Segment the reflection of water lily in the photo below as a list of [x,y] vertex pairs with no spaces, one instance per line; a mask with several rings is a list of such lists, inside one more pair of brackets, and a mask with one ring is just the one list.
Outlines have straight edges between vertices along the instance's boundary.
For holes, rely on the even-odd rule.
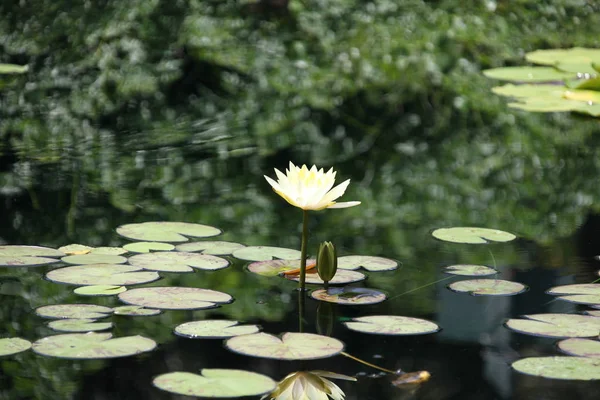
[[290,374],[280,381],[276,389],[270,394],[263,396],[262,400],[328,400],[329,397],[334,400],[343,400],[345,396],[344,392],[335,384],[326,378],[349,380],[350,381],[356,381],[356,378],[348,376],[325,371],[303,371]]
[[286,171],[285,175],[277,169],[274,169],[278,179],[277,182],[265,175],[265,178],[277,194],[284,198],[288,203],[304,210],[321,210],[327,208],[345,208],[359,205],[360,201],[340,202],[335,202],[335,200],[343,195],[351,180],[347,180],[333,188],[336,172],[331,169],[325,173],[323,169],[317,170],[317,167],[313,165],[310,170],[304,165],[300,168],[290,162],[289,167]]

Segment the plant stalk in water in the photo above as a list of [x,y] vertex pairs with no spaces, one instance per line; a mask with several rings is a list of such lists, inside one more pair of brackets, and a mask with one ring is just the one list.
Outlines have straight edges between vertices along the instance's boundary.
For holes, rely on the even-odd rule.
[[303,222],[301,242],[301,252],[300,267],[299,288],[303,294],[305,290],[306,270],[307,245],[308,239],[308,211],[303,209]]

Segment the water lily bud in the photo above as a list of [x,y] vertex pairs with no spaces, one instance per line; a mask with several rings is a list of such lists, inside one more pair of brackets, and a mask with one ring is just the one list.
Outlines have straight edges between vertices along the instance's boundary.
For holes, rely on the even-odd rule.
[[337,269],[337,253],[334,245],[330,242],[324,242],[320,244],[318,253],[317,258],[317,271],[319,276],[323,281],[328,282],[335,276]]

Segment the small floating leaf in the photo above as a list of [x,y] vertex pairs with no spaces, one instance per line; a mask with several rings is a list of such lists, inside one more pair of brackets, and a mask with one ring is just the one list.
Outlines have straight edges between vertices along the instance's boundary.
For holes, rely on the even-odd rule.
[[[283,272],[288,271],[299,269],[300,265],[300,259],[296,260],[273,260],[257,261],[252,263],[248,265],[248,271],[264,276],[276,276]],[[307,260],[307,265],[316,263],[314,259]]]
[[53,249],[44,247],[34,246],[10,245],[0,246],[0,266],[36,266],[45,265],[58,262],[58,260],[53,257],[61,257],[65,255],[63,252]]
[[24,73],[28,71],[28,65],[5,64],[4,64],[0,64],[0,74],[20,74]]
[[368,256],[355,255],[353,256],[348,256],[338,257],[338,267],[342,269],[355,270],[361,267],[371,272],[380,271],[385,271],[394,270],[398,267],[398,263],[394,260],[382,257]]
[[457,243],[481,244],[491,242],[506,242],[514,240],[516,237],[514,234],[499,230],[494,229],[471,227],[455,227],[451,228],[443,228],[437,229],[432,232],[432,236],[440,240]]
[[600,284],[579,284],[565,285],[554,287],[548,290],[547,293],[553,295],[563,295],[557,298],[559,299],[580,304],[600,304]]
[[151,316],[160,314],[162,310],[156,309],[152,309],[146,308],[139,306],[121,306],[113,308],[115,315],[130,316]]
[[223,398],[236,397],[257,396],[274,390],[276,386],[276,382],[264,375],[248,371],[228,369],[201,369],[201,375],[185,372],[173,372],[160,375],[153,379],[153,384],[158,388],[173,393],[190,396],[196,396],[204,398]]
[[147,288],[136,288],[119,294],[119,299],[128,304],[160,309],[196,309],[211,308],[216,306],[221,303],[230,303],[233,299],[231,296],[222,292],[206,289],[183,287],[151,287]]
[[[335,285],[338,284],[347,284],[362,281],[366,279],[365,275],[359,272],[350,270],[338,269],[333,279],[329,281],[329,284]],[[315,272],[314,274],[307,274],[305,282],[308,284],[319,284],[323,286],[324,282]],[[299,281],[299,275],[291,275],[285,277],[290,280]]]
[[246,247],[242,244],[234,242],[220,241],[200,241],[198,242],[193,242],[177,245],[176,248],[177,251],[192,252],[200,252],[204,254],[213,255],[228,255],[233,253],[234,251]]
[[127,250],[124,249],[120,247],[96,247],[98,248],[93,248],[90,253],[93,254],[118,255],[121,255],[127,253]]
[[460,265],[455,265],[449,266],[444,269],[444,272],[448,274],[466,276],[485,276],[492,275],[498,273],[498,271],[492,268],[486,266],[480,265],[458,264]]
[[344,348],[344,344],[337,339],[325,336],[307,333],[284,333],[281,338],[267,333],[258,333],[254,334],[244,335],[233,337],[225,342],[226,347],[235,352],[245,355],[282,360],[307,360],[325,358],[333,356],[340,353]]
[[5,356],[15,354],[24,351],[28,350],[32,346],[31,342],[24,339],[18,338],[0,338],[0,356]]
[[526,374],[547,378],[555,379],[578,380],[596,380],[600,379],[600,360],[594,358],[558,356],[552,357],[532,357],[519,360],[513,363],[512,367],[519,372]]
[[85,254],[81,255],[73,255],[64,257],[60,260],[69,264],[79,265],[100,264],[122,264],[127,262],[127,258],[122,256],[102,254]]
[[328,290],[322,289],[315,290],[310,294],[313,299],[345,305],[366,305],[379,303],[385,300],[388,297],[382,292],[372,289],[357,287],[345,287],[343,288],[329,288]]
[[275,259],[287,259],[285,260],[299,259],[301,255],[300,251],[292,249],[267,246],[249,246],[235,250],[232,254],[235,257],[242,260],[253,261],[263,261]]
[[35,313],[39,316],[46,318],[75,319],[95,319],[107,317],[112,313],[112,308],[97,305],[85,304],[60,304],[58,305],[53,305],[43,306],[35,309]]
[[68,332],[82,332],[99,331],[109,329],[113,326],[111,322],[98,322],[94,319],[62,319],[48,323],[49,327],[57,331]]
[[570,63],[578,63],[585,64],[600,63],[600,49],[590,48],[574,47],[567,49],[550,49],[538,50],[527,53],[525,57],[527,61],[538,64],[547,65],[553,65],[566,60]]
[[238,321],[226,320],[204,320],[190,322],[179,325],[175,328],[175,332],[177,335],[189,338],[227,338],[242,335],[251,334],[261,331],[257,325],[238,325]]
[[352,322],[345,322],[344,325],[349,329],[365,333],[387,335],[415,335],[435,333],[440,330],[439,326],[432,322],[423,319],[391,315],[378,315],[374,316],[369,316],[354,318]]
[[58,249],[60,251],[66,254],[67,255],[81,255],[90,253],[93,248],[93,247],[83,245],[79,244],[72,244],[64,246],[63,246]]
[[476,279],[472,280],[466,280],[455,282],[449,285],[448,288],[456,292],[466,292],[476,296],[484,295],[503,296],[507,296],[519,294],[527,290],[527,287],[521,283],[497,279]]
[[127,290],[126,286],[104,285],[94,285],[90,286],[83,286],[75,289],[74,293],[81,295],[88,296],[106,296],[115,295],[123,292]]
[[124,249],[130,252],[139,253],[148,253],[152,251],[170,251],[176,248],[174,245],[168,243],[156,242],[135,242],[123,246]]
[[564,81],[565,79],[577,77],[575,73],[561,71],[551,67],[505,67],[489,69],[483,71],[483,74],[489,78],[506,81],[521,82],[545,82]]
[[42,355],[54,357],[74,359],[103,359],[130,356],[153,350],[156,346],[156,342],[141,335],[115,338],[109,333],[82,333],[64,334],[47,337],[39,340],[33,343],[33,351]]
[[538,336],[563,338],[572,337],[592,337],[600,335],[600,318],[589,316],[574,314],[565,314],[552,313],[546,314],[523,315],[523,319],[509,319],[506,323],[506,327],[517,332]]
[[143,223],[121,225],[116,230],[118,234],[130,239],[142,241],[171,242],[185,242],[189,240],[186,236],[195,237],[207,237],[219,235],[222,232],[218,229],[207,225],[179,222],[147,222]]
[[571,338],[564,340],[560,341],[557,345],[560,350],[570,355],[586,357],[600,357],[600,342],[596,340],[585,339],[577,338]]
[[151,282],[160,278],[157,272],[149,271],[144,271],[140,267],[125,265],[97,264],[76,266],[61,268],[50,271],[46,274],[47,279],[55,282],[78,285],[109,285],[120,286],[138,284]]
[[230,264],[226,259],[214,256],[188,252],[154,252],[156,253],[141,254],[130,257],[129,262],[132,265],[149,270],[171,272],[188,272],[193,271],[191,267],[206,270],[216,270],[225,268]]

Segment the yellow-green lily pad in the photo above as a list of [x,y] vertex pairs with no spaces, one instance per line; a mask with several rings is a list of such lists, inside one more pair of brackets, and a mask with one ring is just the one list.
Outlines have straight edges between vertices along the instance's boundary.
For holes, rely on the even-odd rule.
[[93,248],[90,252],[90,254],[95,254],[114,255],[121,255],[127,253],[127,250],[126,250],[121,247],[96,247],[98,248]]
[[588,79],[597,75],[598,75],[598,71],[596,71],[591,63],[582,63],[572,62],[566,61],[568,62],[559,62],[555,64],[555,67],[560,70],[566,72],[570,72],[575,73],[577,77],[584,78]]
[[361,267],[371,272],[395,270],[398,266],[398,262],[391,259],[381,257],[358,255],[354,255],[352,256],[346,256],[338,257],[338,268],[350,270],[355,270],[361,268]]
[[38,307],[35,311],[37,315],[45,318],[62,319],[95,319],[107,317],[111,315],[113,311],[111,308],[97,305],[85,304],[60,304],[56,305],[51,305]]
[[14,245],[6,245],[4,246],[0,246],[0,266],[12,267],[31,266],[40,266],[58,262],[59,260],[55,257],[62,257],[65,255],[63,252],[49,248],[36,246]]
[[311,292],[310,296],[316,300],[345,305],[365,305],[376,304],[385,301],[387,297],[386,294],[377,290],[373,289],[358,287],[348,287],[338,288],[320,289]]
[[[253,262],[248,265],[248,271],[264,276],[277,276],[282,273],[287,271],[296,270],[300,269],[300,262],[299,258],[294,260],[273,260],[257,261]],[[315,264],[316,260],[312,259],[308,259],[306,263],[308,265]]]
[[267,333],[258,333],[246,335],[236,336],[227,340],[225,344],[228,349],[238,353],[250,356],[283,360],[308,360],[325,358],[333,356],[338,354],[344,350],[344,344],[337,339],[326,336],[308,333],[289,333],[282,334],[281,338]]
[[292,249],[267,246],[250,246],[242,248],[233,251],[232,255],[238,259],[250,261],[263,261],[275,259],[282,259],[286,260],[299,259],[301,255],[300,251]]
[[181,244],[176,246],[176,251],[191,252],[201,252],[202,254],[215,255],[230,255],[235,251],[242,248],[246,247],[245,245],[238,243],[234,242],[220,241],[199,241],[197,242],[193,242]]
[[108,285],[121,286],[138,284],[151,282],[160,278],[157,272],[144,270],[140,267],[125,265],[99,264],[74,266],[56,269],[48,272],[46,276],[50,281],[61,283],[79,285]]
[[220,304],[232,303],[233,299],[230,295],[222,292],[206,289],[186,287],[149,287],[147,288],[136,288],[119,294],[119,299],[128,304],[159,309],[200,309],[213,308]]
[[156,348],[156,342],[151,339],[139,335],[126,337],[112,338],[111,333],[100,333],[91,332],[87,333],[75,333],[55,335],[41,339],[33,343],[32,350],[38,354],[46,356],[73,359],[104,359],[130,356],[150,351]]
[[590,316],[574,314],[568,314],[550,313],[548,314],[542,314],[524,315],[522,319],[509,319],[505,324],[507,328],[522,333],[536,336],[557,338],[580,337],[594,337],[600,335],[600,318]]
[[440,327],[436,324],[430,321],[418,318],[390,315],[377,315],[375,316],[369,316],[354,318],[352,322],[345,322],[344,325],[349,329],[365,333],[385,335],[417,335],[434,333],[439,331]]
[[523,66],[521,67],[503,67],[484,70],[483,73],[486,77],[499,80],[517,82],[559,82],[569,78],[576,78],[576,73],[561,71],[552,67],[547,67]]
[[19,353],[27,350],[31,348],[32,344],[27,340],[20,338],[0,338],[0,356],[5,356]]
[[143,223],[129,224],[119,226],[116,230],[118,234],[126,238],[140,241],[173,242],[187,242],[189,237],[194,237],[198,238],[215,236],[220,234],[221,230],[210,226],[199,224],[180,222],[147,222]]
[[591,284],[577,284],[565,285],[554,287],[548,290],[547,293],[553,295],[559,295],[558,299],[580,304],[600,304],[600,284],[589,283]]
[[89,286],[83,286],[75,289],[74,293],[81,295],[88,296],[106,296],[115,295],[123,292],[128,289],[124,286],[112,285],[93,285]]
[[201,375],[185,372],[172,372],[160,375],[154,378],[153,385],[162,390],[176,394],[206,398],[223,398],[257,396],[273,391],[276,387],[276,382],[264,375],[249,371],[226,369],[201,369]]
[[516,237],[514,234],[500,230],[474,227],[454,227],[452,228],[443,228],[437,229],[432,232],[432,236],[439,240],[456,243],[481,244],[492,242],[506,242],[514,240]]
[[67,256],[72,255],[81,255],[90,253],[93,248],[93,247],[88,246],[79,244],[71,244],[69,245],[63,246],[58,249],[60,251],[66,254]]
[[141,306],[121,306],[113,308],[113,310],[115,315],[128,316],[152,316],[160,314],[162,310],[156,309],[145,308]]
[[62,319],[48,323],[49,327],[54,330],[64,332],[86,332],[106,330],[112,327],[112,322],[98,322],[94,319]]
[[472,280],[466,280],[458,281],[448,285],[448,288],[453,291],[463,293],[469,293],[475,296],[482,296],[486,295],[491,296],[507,296],[516,295],[524,292],[527,290],[527,286],[517,282],[495,279],[474,279]]
[[574,47],[567,49],[548,49],[538,50],[527,53],[525,57],[527,61],[538,64],[547,65],[553,65],[566,61],[570,63],[587,64],[600,63],[600,49],[590,48]]
[[596,380],[600,379],[600,359],[581,357],[559,356],[551,357],[530,357],[519,360],[513,363],[512,367],[519,372],[530,375],[553,379],[578,380]]
[[[362,281],[366,279],[366,276],[360,272],[350,270],[338,269],[336,273],[333,278],[329,282],[329,284],[336,285],[353,283]],[[307,273],[305,281],[308,284],[316,284],[323,285],[324,281],[319,277],[317,273]],[[286,275],[285,278],[295,281],[299,281],[299,275]]]
[[66,263],[76,265],[103,264],[122,264],[127,262],[127,258],[122,256],[105,254],[84,254],[80,255],[72,255],[64,257],[60,260]]
[[5,64],[4,64],[0,64],[0,74],[20,74],[24,73],[28,71],[28,65]]
[[557,345],[560,350],[567,354],[576,356],[600,358],[600,341],[580,338],[570,338],[565,340],[560,341]]
[[203,320],[184,323],[175,327],[175,334],[188,338],[229,338],[235,336],[257,333],[261,329],[256,325],[238,325],[238,321],[230,320]]
[[140,254],[136,255],[129,258],[129,264],[148,270],[168,272],[190,272],[194,270],[191,267],[204,270],[216,270],[226,268],[230,262],[223,258],[215,256],[188,252],[154,252],[156,253]]
[[444,272],[448,274],[466,276],[484,276],[493,275],[498,273],[498,271],[492,268],[486,266],[480,265],[461,264],[449,266],[444,269]]
[[130,252],[137,253],[149,253],[152,251],[170,251],[175,249],[175,246],[169,243],[155,242],[133,242],[135,243],[130,243],[123,246],[124,249]]

